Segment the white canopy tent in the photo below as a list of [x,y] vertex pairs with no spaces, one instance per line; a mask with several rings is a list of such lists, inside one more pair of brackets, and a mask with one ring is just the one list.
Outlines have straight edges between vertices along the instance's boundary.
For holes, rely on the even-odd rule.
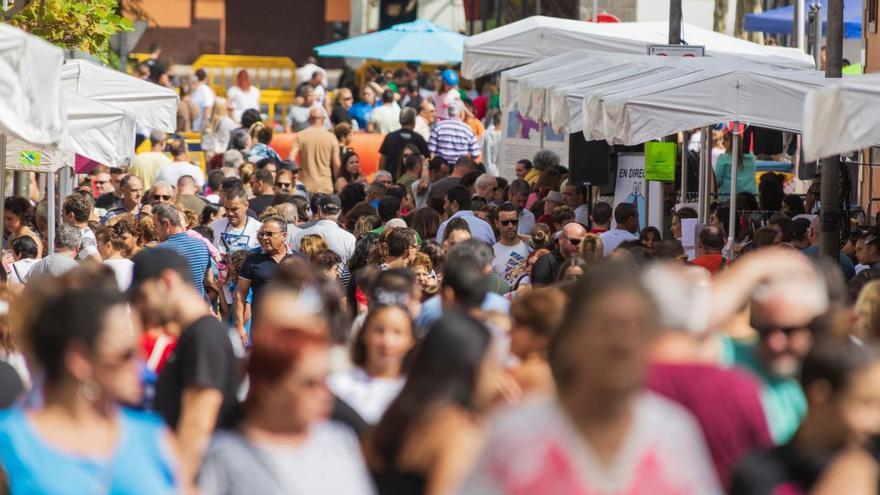
[[[668,40],[668,22],[594,23],[540,16],[533,16],[470,37],[465,43],[462,71],[463,77],[472,78],[534,62],[578,49],[589,49],[620,54],[646,55],[651,44],[666,44]],[[707,57],[733,56],[755,62],[783,67],[809,69],[815,67],[813,59],[801,50],[792,48],[764,46],[684,23],[682,30],[683,37],[689,45],[704,45]]]
[[170,133],[176,130],[176,121],[179,98],[175,91],[84,60],[69,60],[63,65],[61,83],[65,91],[120,108],[134,115],[140,125],[153,129],[158,129]]
[[[605,140],[612,144],[634,145],[679,132],[731,121],[796,132],[801,132],[803,106],[808,92],[830,84],[819,71],[795,70],[720,58],[668,58],[641,56],[620,57],[581,51],[572,53],[581,64],[574,64],[565,57],[556,57],[502,73],[502,90],[517,95],[506,106],[550,124],[556,129],[566,128],[570,133],[581,130],[587,140]],[[731,181],[731,226],[736,212],[735,201],[736,167],[734,163]]]
[[872,74],[839,79],[833,84],[811,92],[806,99],[803,118],[804,138],[804,153],[807,160],[848,153],[880,144],[880,113],[877,108],[877,103],[880,98],[880,74]]
[[60,77],[63,53],[60,49],[36,37],[9,25],[0,23],[0,134],[9,135],[41,145],[57,145],[62,142],[67,128],[60,82]]

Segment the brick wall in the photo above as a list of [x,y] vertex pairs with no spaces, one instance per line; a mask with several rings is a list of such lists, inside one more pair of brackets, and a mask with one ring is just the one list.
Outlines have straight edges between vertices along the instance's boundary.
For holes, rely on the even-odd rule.
[[330,38],[327,24],[324,20],[325,0],[226,0],[226,53],[277,56],[289,56],[299,63],[312,53],[313,47]]
[[163,50],[161,59],[171,64],[191,64],[201,53],[220,53],[221,47],[221,21],[216,19],[197,19],[189,28],[168,28],[156,27],[147,29],[133,51],[138,52],[148,52],[150,45],[154,42],[160,43]]

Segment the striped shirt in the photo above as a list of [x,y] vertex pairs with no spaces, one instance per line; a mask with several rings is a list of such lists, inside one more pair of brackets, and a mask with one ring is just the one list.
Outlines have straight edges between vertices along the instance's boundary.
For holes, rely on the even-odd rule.
[[481,149],[478,141],[469,125],[458,119],[450,119],[436,122],[431,132],[428,144],[428,150],[442,157],[452,164],[460,157],[464,155],[479,156]]
[[189,237],[185,232],[170,235],[166,240],[157,246],[159,248],[165,248],[173,250],[186,259],[189,265],[190,277],[191,282],[202,297],[206,297],[204,285],[204,280],[206,271],[210,264],[210,255],[208,249],[202,240]]

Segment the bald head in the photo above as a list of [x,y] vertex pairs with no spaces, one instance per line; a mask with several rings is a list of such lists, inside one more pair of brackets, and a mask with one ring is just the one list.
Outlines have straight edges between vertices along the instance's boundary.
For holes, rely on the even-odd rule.
[[587,232],[583,225],[575,222],[570,222],[563,227],[560,237],[560,250],[566,258],[570,258],[578,254],[580,244],[586,236]]
[[317,107],[312,107],[309,111],[309,124],[315,125],[319,123],[323,123],[324,118],[324,114],[323,110]]

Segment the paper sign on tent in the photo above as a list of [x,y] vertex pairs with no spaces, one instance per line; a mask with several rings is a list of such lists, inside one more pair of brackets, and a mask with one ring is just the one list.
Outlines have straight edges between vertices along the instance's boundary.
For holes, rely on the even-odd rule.
[[42,160],[42,154],[37,151],[21,151],[19,161],[20,166],[40,167]]
[[653,141],[645,143],[645,179],[651,181],[665,181],[670,182],[675,180],[676,154],[677,144],[669,142],[658,142]]

